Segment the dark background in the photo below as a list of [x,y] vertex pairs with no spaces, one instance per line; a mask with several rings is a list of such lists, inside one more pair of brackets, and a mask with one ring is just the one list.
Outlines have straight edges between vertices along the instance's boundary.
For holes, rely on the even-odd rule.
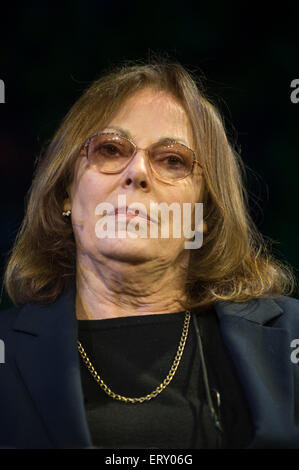
[[[293,266],[297,275],[299,267],[297,206],[298,206],[299,105],[291,102],[291,80],[299,78],[299,8],[294,2],[262,3],[245,6],[237,3],[176,1],[149,2],[93,1],[87,0],[70,2],[28,1],[24,4],[0,5],[0,79],[5,81],[6,103],[0,105],[0,231],[1,273],[24,213],[24,198],[30,186],[35,159],[56,130],[65,114],[84,89],[106,69],[124,60],[146,60],[154,54],[168,55],[169,59],[178,61],[204,79],[209,96],[223,113],[230,139],[236,141],[246,166],[250,168],[248,175],[248,187],[253,218],[263,235],[275,241],[273,249],[276,256]],[[10,304],[4,292],[1,309]],[[298,289],[294,296],[299,298]]]

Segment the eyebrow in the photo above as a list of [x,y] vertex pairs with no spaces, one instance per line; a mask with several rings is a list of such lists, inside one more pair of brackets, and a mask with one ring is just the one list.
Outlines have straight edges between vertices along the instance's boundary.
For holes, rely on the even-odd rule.
[[[160,143],[172,141],[177,141],[175,142],[181,143],[186,146],[189,147],[189,145],[186,141],[186,140],[180,137],[172,136],[174,137],[164,136],[163,136],[156,142]],[[121,135],[129,139],[133,140],[133,138],[131,134],[128,130],[115,126],[106,126],[108,127],[104,129],[112,129],[116,131]]]
[[104,131],[112,129],[116,131],[121,135],[127,138],[132,139],[132,136],[130,132],[129,131],[119,127],[113,126],[107,126],[104,130]]

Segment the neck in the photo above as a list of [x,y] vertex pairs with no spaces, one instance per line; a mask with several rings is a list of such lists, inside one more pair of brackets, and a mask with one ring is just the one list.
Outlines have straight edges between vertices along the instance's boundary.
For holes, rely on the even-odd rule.
[[78,253],[77,258],[76,291],[76,315],[78,320],[91,319],[101,319],[139,315],[171,313],[183,310],[182,301],[186,300],[184,289],[185,280],[187,269],[187,260],[179,262],[166,266],[156,260],[134,265],[111,260],[103,264],[88,257]]

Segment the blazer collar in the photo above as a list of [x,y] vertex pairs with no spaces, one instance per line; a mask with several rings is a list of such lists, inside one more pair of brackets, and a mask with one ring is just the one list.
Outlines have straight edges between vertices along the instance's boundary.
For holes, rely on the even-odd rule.
[[284,312],[279,305],[272,298],[268,298],[264,297],[264,298],[253,299],[247,302],[241,303],[226,301],[215,302],[215,308],[218,316],[220,320],[225,316],[234,316],[261,325],[263,325],[269,321],[274,319],[279,316]]
[[75,309],[75,301],[76,285],[74,279],[70,279],[67,283],[66,287],[62,294],[53,302],[49,303],[28,303],[21,306],[18,315],[15,320],[13,327],[14,331],[20,331],[34,335],[46,334],[49,330],[49,327],[53,326],[59,319],[64,320],[68,320],[75,326],[75,319],[74,315]]

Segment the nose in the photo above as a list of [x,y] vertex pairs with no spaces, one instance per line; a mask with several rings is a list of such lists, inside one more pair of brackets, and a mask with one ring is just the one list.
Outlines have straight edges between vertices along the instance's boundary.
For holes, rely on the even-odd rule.
[[148,192],[150,188],[151,183],[150,176],[150,171],[149,163],[147,159],[146,151],[139,149],[134,156],[132,160],[128,166],[125,170],[122,179],[122,185],[125,189],[130,186],[137,188],[140,188],[144,191]]

